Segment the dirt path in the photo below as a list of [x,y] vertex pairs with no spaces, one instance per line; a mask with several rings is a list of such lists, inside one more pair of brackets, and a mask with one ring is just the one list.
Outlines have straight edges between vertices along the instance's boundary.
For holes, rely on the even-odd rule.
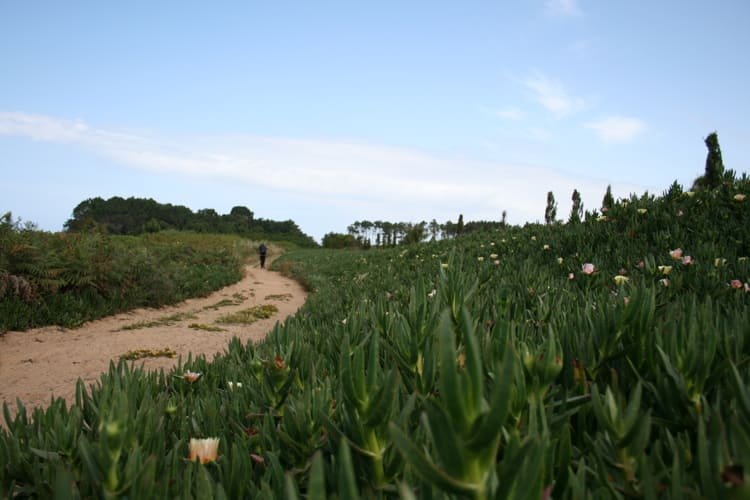
[[[294,313],[305,301],[306,293],[298,283],[275,272],[258,269],[257,264],[246,268],[245,276],[240,282],[215,292],[206,298],[190,299],[177,305],[156,309],[140,309],[90,322],[77,329],[66,330],[59,327],[47,327],[21,332],[9,332],[0,337],[0,400],[7,401],[15,414],[17,397],[29,408],[48,404],[52,396],[61,396],[73,402],[76,380],[81,377],[87,385],[99,380],[100,374],[108,369],[109,362],[130,351],[142,349],[157,350],[170,349],[185,360],[188,353],[203,354],[210,360],[215,353],[221,353],[233,336],[237,336],[242,341],[262,339],[275,323]],[[219,324],[213,322],[220,316],[264,304],[272,304],[279,310],[272,317],[247,325]],[[136,365],[142,365],[148,369],[169,369],[176,364],[177,358],[151,357],[135,361]],[[122,328],[145,322],[160,323],[154,326],[123,330]],[[189,327],[196,324],[221,328],[226,331],[211,331]],[[165,318],[174,320],[169,324],[165,324]]]

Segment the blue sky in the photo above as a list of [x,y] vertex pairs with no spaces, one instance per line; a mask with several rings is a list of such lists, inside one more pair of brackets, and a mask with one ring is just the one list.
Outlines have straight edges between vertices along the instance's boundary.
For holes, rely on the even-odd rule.
[[543,219],[547,191],[552,190],[559,204],[558,216],[567,217],[573,188],[582,192],[585,209],[598,207],[608,183],[617,197],[647,191],[661,193],[674,179],[688,186],[704,170],[706,134],[718,130],[726,167],[746,173],[750,164],[750,63],[750,1],[642,1],[531,0],[498,2],[187,2],[33,2],[5,0],[0,5],[0,210],[48,229],[59,231],[77,203],[89,197],[134,196],[227,213],[233,205],[249,206],[259,218],[292,219],[316,239],[330,231],[342,231],[354,220],[455,220],[460,212],[466,220],[498,220],[504,209],[513,224]]

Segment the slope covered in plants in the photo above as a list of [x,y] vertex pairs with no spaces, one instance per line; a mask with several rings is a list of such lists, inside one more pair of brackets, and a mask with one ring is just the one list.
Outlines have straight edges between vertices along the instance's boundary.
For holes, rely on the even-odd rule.
[[149,374],[116,365],[89,394],[81,386],[77,405],[67,410],[60,401],[30,417],[21,413],[0,436],[0,494],[50,496],[53,491],[70,491],[85,498],[117,495],[186,498],[543,498],[719,498],[745,495],[750,461],[750,325],[748,311],[750,283],[750,182],[745,176],[711,189],[685,192],[675,184],[661,196],[643,195],[614,203],[603,216],[595,213],[578,223],[514,227],[431,243],[385,250],[290,252],[274,264],[314,290],[305,307],[256,346],[234,343],[216,360],[188,360],[170,374]]

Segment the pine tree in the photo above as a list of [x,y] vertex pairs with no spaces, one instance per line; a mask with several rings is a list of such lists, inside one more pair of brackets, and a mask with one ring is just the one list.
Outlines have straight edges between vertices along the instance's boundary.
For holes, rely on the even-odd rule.
[[463,233],[464,225],[463,215],[461,214],[460,213],[458,220],[456,230],[456,234],[459,235]]
[[549,191],[547,195],[547,203],[545,211],[545,223],[549,225],[555,222],[557,211],[557,205],[555,201],[554,195],[552,191]]

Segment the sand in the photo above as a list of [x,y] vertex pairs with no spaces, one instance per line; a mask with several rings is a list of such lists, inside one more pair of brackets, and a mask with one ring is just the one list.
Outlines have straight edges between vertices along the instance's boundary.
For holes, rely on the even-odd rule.
[[[275,272],[261,269],[256,265],[246,267],[244,279],[203,298],[190,299],[177,305],[154,309],[139,309],[90,322],[74,329],[47,327],[19,332],[10,331],[0,337],[0,400],[8,402],[12,412],[16,412],[16,398],[20,399],[28,411],[33,407],[48,405],[52,397],[63,397],[70,403],[74,402],[76,381],[80,378],[89,386],[99,380],[101,373],[107,371],[111,360],[117,361],[120,356],[130,351],[142,349],[159,350],[170,349],[185,360],[190,353],[212,359],[214,354],[223,352],[231,339],[236,335],[242,342],[261,340],[274,325],[299,309],[306,299],[306,293],[298,283]],[[274,304],[279,310],[273,317],[247,325],[213,324],[218,316],[263,304]],[[194,317],[182,319],[173,324],[126,330],[121,327],[141,322],[158,320],[180,313],[191,313]],[[134,365],[155,370],[172,368],[177,362],[177,358],[157,357],[133,361]],[[223,332],[208,331],[190,328],[190,323],[218,326],[227,330]],[[223,299],[241,303],[214,308],[210,308]]]

